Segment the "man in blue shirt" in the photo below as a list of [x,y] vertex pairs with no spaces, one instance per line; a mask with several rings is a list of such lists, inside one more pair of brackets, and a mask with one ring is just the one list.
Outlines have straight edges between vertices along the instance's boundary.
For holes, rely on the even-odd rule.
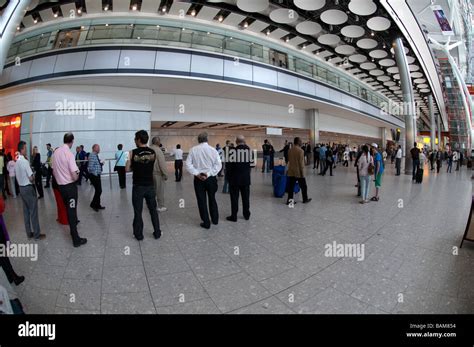
[[378,150],[378,146],[375,142],[371,145],[371,149],[374,160],[374,164],[375,168],[374,167],[375,185],[376,191],[375,196],[370,200],[375,201],[379,201],[379,191],[381,187],[383,172],[384,174],[384,167],[382,155],[381,155]]
[[100,152],[100,147],[98,144],[94,144],[92,148],[92,152],[89,156],[88,167],[88,171],[91,182],[95,189],[95,193],[92,201],[90,207],[97,212],[100,210],[105,209],[105,207],[101,206],[100,198],[102,193],[101,180],[100,176],[102,172],[102,163],[101,163],[98,155]]
[[323,144],[322,144],[319,150],[320,169],[320,171],[319,175],[323,175],[323,171],[324,173],[326,170],[327,163],[326,162],[326,155],[327,149],[325,145]]

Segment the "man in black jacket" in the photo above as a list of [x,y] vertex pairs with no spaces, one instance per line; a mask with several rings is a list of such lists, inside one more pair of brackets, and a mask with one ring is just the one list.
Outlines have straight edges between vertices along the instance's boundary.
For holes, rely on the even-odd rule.
[[250,148],[245,143],[245,138],[240,134],[236,139],[236,147],[229,150],[229,155],[226,164],[226,171],[229,183],[231,204],[231,216],[227,217],[228,221],[236,222],[237,220],[239,193],[239,191],[242,197],[243,215],[247,221],[250,217],[250,209],[249,204],[250,186],[251,156],[252,154]]

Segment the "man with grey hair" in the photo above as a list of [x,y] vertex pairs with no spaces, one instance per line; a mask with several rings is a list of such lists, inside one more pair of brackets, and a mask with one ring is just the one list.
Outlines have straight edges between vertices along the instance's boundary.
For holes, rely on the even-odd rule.
[[164,212],[168,209],[164,205],[164,194],[165,182],[168,178],[165,157],[163,152],[160,147],[161,142],[159,137],[155,136],[152,140],[152,145],[149,147],[154,150],[156,154],[156,159],[154,163],[153,176],[154,185],[158,204],[158,212]]
[[[218,225],[218,207],[215,197],[218,187],[216,175],[218,174],[222,167],[221,159],[216,149],[208,144],[208,136],[206,132],[199,134],[198,139],[199,144],[190,149],[186,162],[186,170],[194,176],[194,187],[200,215],[202,222],[200,226],[206,229],[210,229],[211,221],[214,225]],[[207,200],[209,201],[209,209],[208,211]]]
[[251,152],[250,148],[246,145],[244,136],[240,135],[236,139],[236,148],[230,148],[228,160],[226,163],[226,173],[229,181],[231,205],[231,215],[226,218],[229,221],[236,222],[237,218],[239,197],[239,192],[242,198],[243,215],[246,220],[249,220],[250,216],[250,209],[249,198],[250,194]]

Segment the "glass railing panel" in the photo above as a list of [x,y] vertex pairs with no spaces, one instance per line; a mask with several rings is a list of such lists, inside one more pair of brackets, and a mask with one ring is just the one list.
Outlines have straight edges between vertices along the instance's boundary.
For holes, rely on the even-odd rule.
[[312,77],[313,75],[313,65],[307,62],[300,59],[295,59],[295,68],[296,72]]
[[264,50],[262,45],[254,44],[251,43],[251,59],[254,60],[261,62],[265,61],[264,60]]
[[233,38],[226,38],[224,41],[224,53],[231,54],[235,54],[241,57],[250,58],[251,58],[251,50],[252,52],[251,46],[248,42],[241,40]]
[[137,39],[140,38],[140,40],[147,40],[152,42],[157,40],[158,38],[158,34],[159,30],[156,26],[136,25],[133,31],[133,39]]
[[339,88],[344,91],[349,92],[350,92],[349,82],[345,79],[341,78],[339,78]]

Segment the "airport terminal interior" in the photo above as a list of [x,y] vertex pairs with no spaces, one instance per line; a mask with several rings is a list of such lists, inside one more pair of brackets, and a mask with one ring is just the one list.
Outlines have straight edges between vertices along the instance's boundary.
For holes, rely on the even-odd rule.
[[473,150],[474,8],[470,0],[55,0],[0,0],[0,313],[53,314],[474,314],[474,227],[471,223]]

